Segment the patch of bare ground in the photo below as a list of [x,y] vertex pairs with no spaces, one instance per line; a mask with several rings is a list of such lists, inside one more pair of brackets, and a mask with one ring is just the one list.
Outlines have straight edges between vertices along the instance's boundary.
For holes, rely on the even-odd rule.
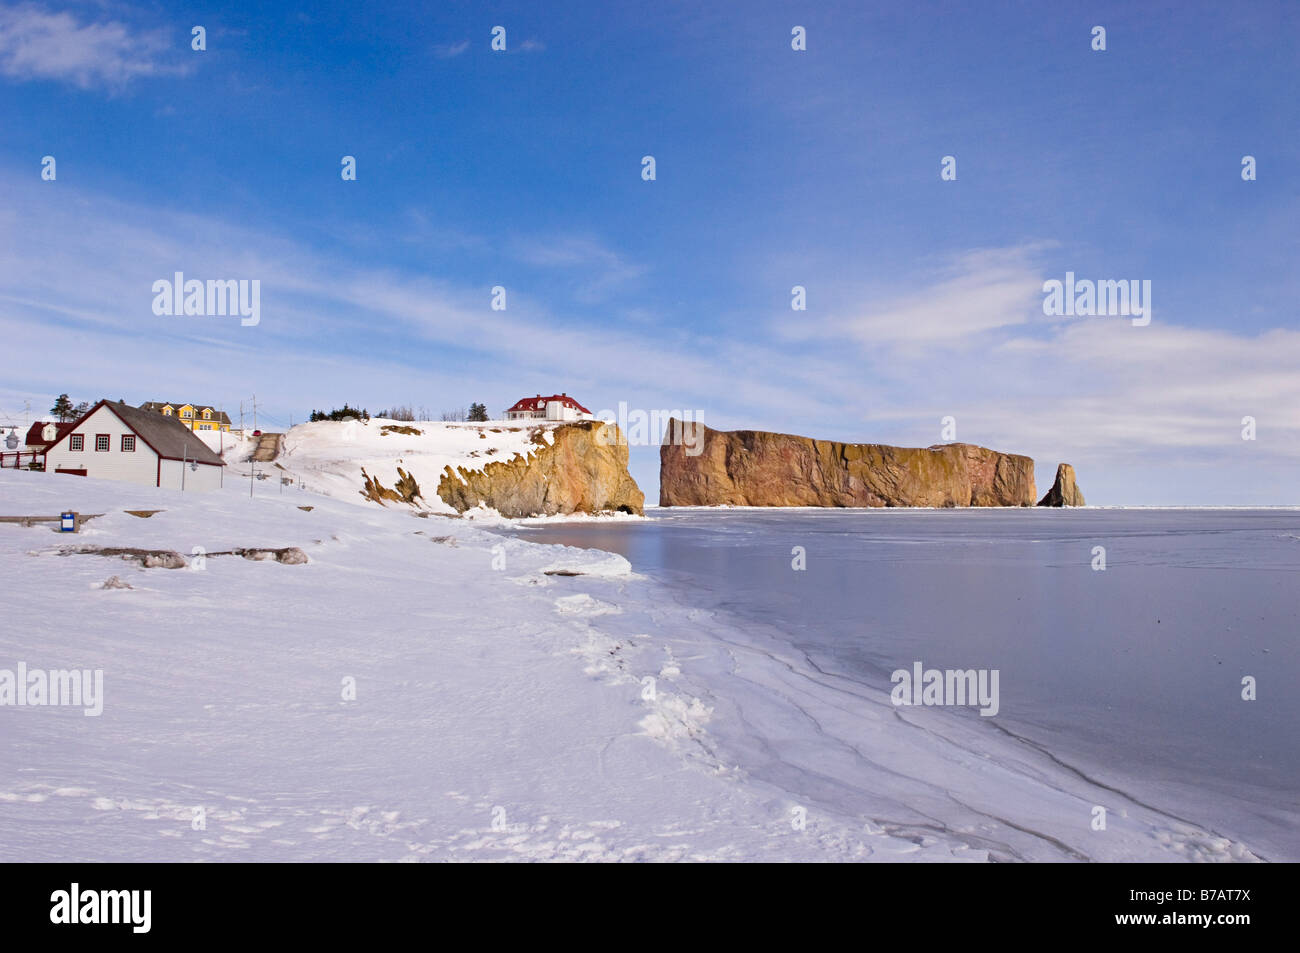
[[[57,552],[59,556],[80,555],[96,555],[106,557],[116,557],[139,564],[143,568],[156,568],[179,569],[186,568],[189,564],[181,554],[170,550],[154,550],[126,547],[79,546],[62,548]],[[309,560],[305,553],[298,547],[276,548],[236,548],[231,550],[204,553],[204,558],[231,555],[255,561],[271,560],[288,565],[306,564]]]

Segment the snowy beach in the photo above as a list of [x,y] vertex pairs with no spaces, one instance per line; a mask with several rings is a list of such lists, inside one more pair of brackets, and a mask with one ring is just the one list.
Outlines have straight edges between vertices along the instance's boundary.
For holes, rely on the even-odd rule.
[[[0,526],[0,554],[13,622],[0,633],[0,668],[102,670],[103,713],[89,718],[77,707],[0,707],[0,852],[5,860],[919,860],[1252,860],[1257,851],[1205,821],[1186,820],[1137,794],[1091,780],[1039,748],[950,710],[896,708],[884,688],[818,663],[813,654],[642,572],[617,554],[512,539],[463,519],[428,516],[258,484],[250,500],[246,481],[203,496],[3,471],[0,492],[6,513],[102,512],[77,534],[57,534],[50,524]],[[165,570],[91,552],[60,555],[69,546],[175,551],[190,568]],[[300,547],[305,565],[216,554],[235,549]],[[1104,833],[1089,826],[1097,804],[1109,813]],[[112,575],[133,588],[100,588]],[[162,510],[144,519],[123,510]]]

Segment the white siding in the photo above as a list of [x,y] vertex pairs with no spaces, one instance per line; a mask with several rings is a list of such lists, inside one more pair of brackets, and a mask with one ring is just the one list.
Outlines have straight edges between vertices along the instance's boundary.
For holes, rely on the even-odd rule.
[[[183,465],[181,461],[164,459],[161,465],[161,484],[164,488],[189,492],[212,490],[219,488],[222,478],[222,467],[198,463],[195,469],[190,469],[190,464]],[[184,474],[182,479],[182,469]]]
[[[57,468],[74,469],[85,469],[87,477],[127,481],[152,486],[157,483],[157,455],[141,438],[135,438],[135,452],[121,452],[121,436],[134,434],[108,407],[101,407],[46,454],[46,473],[54,473]],[[96,434],[108,434],[110,449],[106,452],[95,450]],[[84,450],[70,451],[71,437],[74,433],[84,437]]]
[[[122,435],[134,436],[134,432],[128,427],[107,407],[101,407],[46,454],[46,473],[53,473],[58,469],[85,469],[87,477],[124,481],[150,486],[156,486],[161,478],[163,488],[182,489],[182,462],[164,459],[160,467],[157,455],[141,437],[135,436],[135,451],[122,452]],[[221,467],[208,464],[198,464],[196,470],[184,469],[184,488],[187,492],[215,489],[221,485]],[[109,435],[109,451],[96,451],[96,435]],[[72,435],[83,435],[85,449],[76,452],[70,449]],[[197,448],[201,443],[197,436],[193,439]]]

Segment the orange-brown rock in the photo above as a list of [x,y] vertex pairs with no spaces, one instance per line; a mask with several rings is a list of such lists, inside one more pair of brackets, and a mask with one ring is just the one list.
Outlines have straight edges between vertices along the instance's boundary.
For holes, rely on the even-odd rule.
[[685,424],[671,420],[661,451],[660,506],[708,505],[874,507],[1034,506],[1036,495],[1033,460],[1027,456],[1004,453],[969,444],[954,443],[914,449],[872,444],[850,444],[761,431],[716,431],[699,424]]
[[438,495],[459,513],[483,503],[508,517],[618,511],[642,515],[644,496],[627,470],[629,456],[627,444],[617,426],[596,419],[563,424],[547,432],[551,439],[547,441],[539,429],[533,451],[509,460],[489,463],[480,470],[446,467],[438,488]]
[[1084,497],[1077,484],[1074,468],[1070,464],[1062,463],[1058,467],[1054,483],[1051,488],[1038,503],[1037,506],[1050,507],[1085,506]]

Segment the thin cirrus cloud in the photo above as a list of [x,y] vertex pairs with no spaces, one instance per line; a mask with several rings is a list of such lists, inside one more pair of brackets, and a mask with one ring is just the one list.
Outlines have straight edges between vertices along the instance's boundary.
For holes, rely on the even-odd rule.
[[470,43],[468,38],[457,42],[438,45],[434,47],[434,52],[437,57],[445,59],[458,57],[464,53],[469,49]]
[[783,322],[772,327],[779,335],[794,340],[822,338],[851,339],[864,346],[934,347],[965,344],[974,335],[1025,323],[1042,301],[1042,278],[1033,259],[1047,244],[1036,243],[1008,248],[976,249],[957,255],[950,262],[915,279],[915,290],[899,292],[897,286],[874,292],[860,288],[842,289],[834,293],[840,304],[832,304],[830,317],[813,322]]
[[142,77],[185,74],[191,67],[177,62],[168,62],[168,55],[175,47],[162,30],[139,30],[117,20],[87,21],[66,10],[55,12],[33,3],[0,9],[0,74],[18,81],[55,81],[68,83],[82,89],[102,88],[119,89]]
[[[9,180],[12,203],[0,218],[0,327],[13,394],[8,409],[22,396],[67,390],[73,380],[92,397],[118,393],[139,379],[161,388],[180,367],[189,385],[217,399],[255,392],[287,414],[326,400],[440,402],[470,394],[495,404],[559,379],[599,410],[626,398],[634,406],[693,407],[714,426],[782,430],[832,439],[924,446],[940,441],[939,420],[952,414],[961,440],[1028,454],[1047,467],[1068,459],[1114,500],[1167,502],[1199,497],[1196,488],[1147,487],[1123,474],[1161,463],[1176,482],[1192,472],[1182,464],[1211,460],[1241,468],[1236,478],[1247,493],[1257,465],[1284,473],[1300,451],[1300,332],[1282,328],[1252,334],[1182,325],[1171,311],[1142,328],[1123,318],[1046,319],[1040,307],[1042,278],[1023,249],[981,250],[907,282],[918,290],[882,294],[893,305],[865,313],[914,315],[928,333],[902,347],[893,323],[883,323],[877,348],[861,323],[841,322],[796,345],[774,332],[732,338],[650,321],[623,322],[617,294],[600,322],[564,315],[565,296],[512,287],[508,312],[490,311],[488,289],[469,282],[341,261],[294,240],[189,212],[159,220],[156,209],[88,193],[61,192],[58,201]],[[150,283],[177,270],[193,277],[261,278],[263,324],[248,329],[221,318],[173,319],[152,315]],[[639,270],[594,236],[504,240],[503,253],[545,274],[565,276],[604,269]],[[961,326],[967,347],[959,353],[925,321],[937,311],[947,328],[965,293],[982,302]],[[1259,420],[1259,441],[1242,442],[1240,421],[1249,414]],[[48,360],[53,341],[77,343],[55,367]]]
[[522,263],[583,276],[574,289],[574,298],[581,303],[592,304],[602,302],[632,282],[646,274],[647,269],[641,265],[630,263],[621,255],[594,238],[583,236],[563,236],[559,238],[515,240],[510,247],[510,253]]

